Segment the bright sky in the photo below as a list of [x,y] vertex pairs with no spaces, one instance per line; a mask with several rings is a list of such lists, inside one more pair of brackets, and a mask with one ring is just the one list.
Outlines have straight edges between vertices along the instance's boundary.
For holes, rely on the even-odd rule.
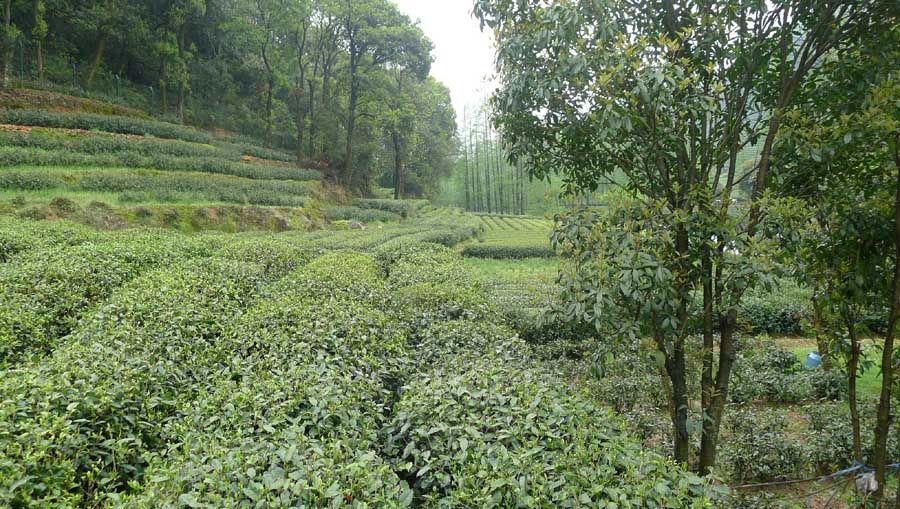
[[425,34],[433,41],[435,48],[433,54],[435,58],[432,68],[432,75],[449,87],[458,118],[461,125],[464,106],[475,104],[489,93],[485,78],[489,77],[493,72],[494,51],[492,34],[481,32],[478,20],[472,16],[473,0],[394,0],[402,12],[408,15],[414,20],[418,19]]

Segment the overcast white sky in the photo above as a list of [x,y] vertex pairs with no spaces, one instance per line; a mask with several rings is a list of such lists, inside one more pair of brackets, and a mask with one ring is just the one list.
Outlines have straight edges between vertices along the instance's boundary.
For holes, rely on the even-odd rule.
[[414,20],[420,20],[423,31],[434,42],[434,53],[435,60],[432,67],[432,75],[449,87],[458,117],[458,123],[462,123],[463,107],[477,102],[490,92],[484,80],[493,73],[494,48],[492,35],[481,32],[478,21],[472,16],[473,0],[394,0],[402,12],[408,15]]

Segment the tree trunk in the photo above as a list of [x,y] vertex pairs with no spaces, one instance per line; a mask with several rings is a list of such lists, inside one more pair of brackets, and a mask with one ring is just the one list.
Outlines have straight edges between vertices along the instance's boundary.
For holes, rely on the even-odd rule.
[[178,102],[178,113],[179,123],[184,124],[184,107],[185,101],[186,83],[188,76],[187,64],[184,58],[184,47],[185,27],[181,27],[179,31],[177,40],[180,63],[182,67],[179,77]]
[[10,64],[12,60],[12,42],[9,35],[11,30],[11,0],[6,0],[4,4],[4,12],[3,31],[0,38],[0,65],[0,88],[6,89],[9,85],[9,74]]
[[39,39],[35,41],[36,49],[37,76],[39,81],[44,81],[44,73],[43,46],[42,41]]
[[483,132],[485,148],[484,152],[485,152],[485,192],[487,211],[489,214],[493,213],[492,200],[491,169],[491,160],[490,145],[488,142],[488,132],[487,121],[485,118],[484,132]]
[[[464,176],[465,198],[465,210],[470,212],[471,208],[470,194],[469,177],[469,145],[467,140],[464,140],[464,147],[465,169]],[[468,125],[464,116],[464,128],[468,130]]]
[[351,188],[353,175],[353,137],[355,133],[356,113],[359,90],[358,63],[359,55],[352,40],[351,39],[350,62],[350,94],[348,108],[344,169],[345,185],[348,190]]
[[857,375],[860,356],[860,343],[857,335],[854,321],[848,316],[844,317],[845,322],[851,342],[851,350],[847,368],[848,369],[849,407],[851,417],[852,435],[854,458],[857,462],[862,463],[862,456],[860,423],[857,400]]
[[[703,340],[701,386],[701,404],[703,420],[703,436],[709,435],[712,430],[707,429],[710,421],[710,416],[706,413],[712,406],[715,390],[713,378],[714,353],[713,312],[714,297],[713,288],[713,270],[709,245],[704,245],[701,258],[701,269],[703,280]],[[715,462],[714,457],[704,460],[703,450],[701,446],[701,469],[710,461]],[[702,471],[703,476],[709,472]]]
[[394,151],[394,160],[395,164],[394,173],[394,199],[398,200],[402,199],[402,185],[403,165],[401,141],[396,129],[393,129],[391,134]]
[[297,130],[296,147],[296,156],[298,164],[302,162],[304,155],[304,131],[306,127],[305,114],[301,113],[304,107],[302,93],[303,87],[304,85],[302,81],[298,81],[296,88],[296,102],[295,106],[297,110],[297,114],[295,120]]
[[101,65],[105,50],[110,34],[108,31],[104,31],[98,41],[97,48],[94,55],[89,73],[86,81],[85,88],[89,89],[92,85],[100,65]]
[[888,432],[892,421],[891,404],[893,381],[893,350],[898,318],[900,314],[900,136],[895,136],[891,143],[896,173],[896,186],[894,202],[894,262],[895,268],[892,283],[892,294],[889,318],[882,353],[882,382],[876,420],[874,448],[874,459],[875,475],[878,486],[873,498],[876,505],[882,501],[884,493],[887,453],[886,449]]
[[316,125],[315,100],[315,88],[314,81],[310,79],[307,82],[309,91],[308,96],[308,115],[309,121],[307,147],[307,153],[309,157],[316,157],[315,145]]
[[737,322],[737,311],[732,308],[719,320],[720,340],[719,363],[716,379],[714,393],[709,403],[709,408],[704,409],[705,420],[702,427],[699,472],[703,474],[709,473],[716,463],[718,436],[728,395],[728,387],[733,366],[736,356],[734,344],[734,334]]
[[164,56],[161,62],[160,81],[160,90],[162,109],[162,114],[163,116],[167,115],[168,111],[167,88],[167,64],[166,59]]
[[813,296],[811,300],[813,309],[813,314],[812,319],[818,353],[822,356],[822,366],[824,371],[830,371],[832,367],[831,357],[825,332],[824,315],[821,302],[816,296],[819,283],[817,281],[813,290]]
[[672,407],[670,411],[674,430],[673,441],[674,460],[685,468],[688,466],[690,441],[687,427],[688,407],[689,402],[686,383],[686,373],[685,354],[682,342],[680,346],[676,345],[672,356],[666,359],[666,370],[672,386]]

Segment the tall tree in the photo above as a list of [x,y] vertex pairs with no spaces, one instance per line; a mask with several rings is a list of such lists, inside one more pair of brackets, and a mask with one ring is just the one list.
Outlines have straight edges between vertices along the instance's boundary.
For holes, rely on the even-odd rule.
[[816,79],[798,90],[798,102],[784,114],[784,127],[776,145],[782,192],[805,200],[811,209],[811,220],[806,232],[794,246],[802,256],[806,278],[820,280],[821,305],[839,319],[833,327],[843,328],[850,339],[848,355],[848,375],[851,386],[850,406],[854,451],[858,461],[862,461],[862,440],[855,391],[855,373],[860,357],[859,339],[856,330],[860,315],[866,308],[871,313],[887,309],[881,365],[881,387],[873,448],[878,489],[875,499],[882,499],[885,482],[886,445],[890,426],[896,359],[894,344],[900,309],[900,151],[900,18],[900,8],[896,7],[879,15],[879,24],[860,36],[856,45],[833,54],[815,70]]
[[[810,72],[827,52],[853,42],[858,31],[866,29],[881,4],[873,1],[677,2],[583,0],[547,5],[540,0],[478,0],[475,13],[497,34],[500,88],[495,97],[496,120],[507,139],[513,159],[528,158],[532,175],[542,178],[558,171],[572,196],[594,191],[602,184],[616,185],[614,173],[621,170],[635,202],[612,208],[609,216],[577,211],[561,218],[564,225],[554,234],[557,244],[574,252],[575,274],[561,274],[566,304],[558,311],[564,316],[616,328],[622,336],[646,335],[654,339],[670,402],[674,456],[679,463],[688,464],[690,450],[687,339],[689,322],[703,323],[701,383],[702,423],[698,470],[705,474],[715,465],[719,431],[736,353],[733,338],[737,323],[737,307],[748,287],[770,283],[774,253],[763,212],[764,192],[768,187],[772,148],[785,113]],[[755,179],[749,210],[739,214],[732,200],[738,192],[737,153],[762,139],[759,160],[750,175]],[[699,314],[692,310],[696,298],[704,302]]]

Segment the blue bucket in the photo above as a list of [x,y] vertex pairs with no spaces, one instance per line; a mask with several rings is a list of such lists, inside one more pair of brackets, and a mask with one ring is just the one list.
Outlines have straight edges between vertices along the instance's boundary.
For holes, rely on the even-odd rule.
[[822,359],[821,355],[817,352],[811,352],[806,356],[805,364],[806,368],[811,369],[817,369],[821,367],[822,363]]

